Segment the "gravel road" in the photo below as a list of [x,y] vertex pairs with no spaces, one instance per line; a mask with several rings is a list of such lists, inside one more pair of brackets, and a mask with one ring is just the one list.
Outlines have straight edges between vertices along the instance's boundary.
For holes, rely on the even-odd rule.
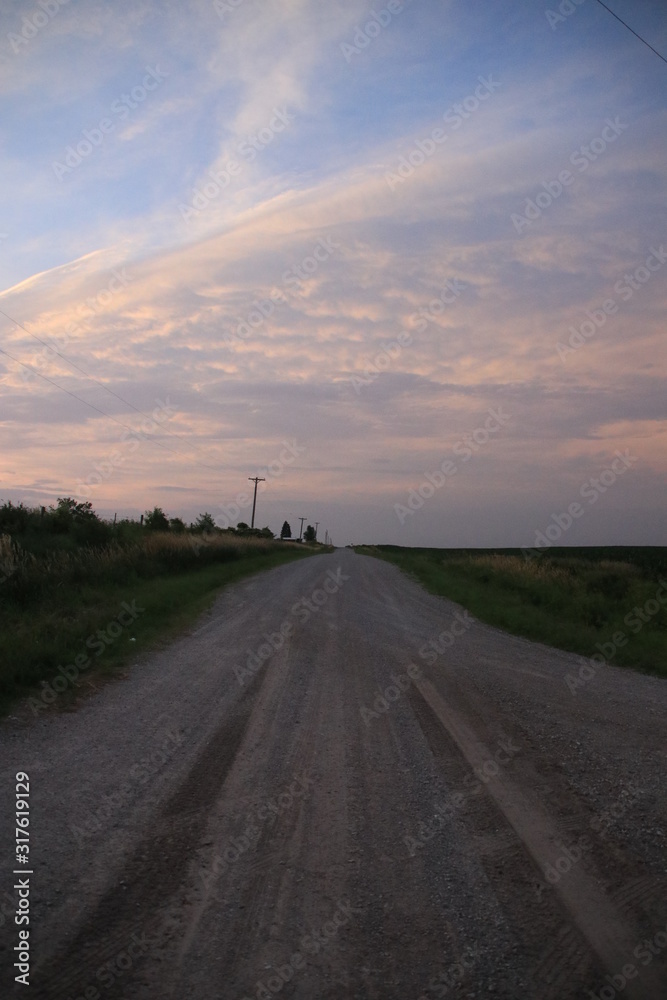
[[[391,564],[340,550],[274,569],[227,587],[189,635],[133,664],[126,675],[71,708],[34,713],[23,705],[0,726],[0,921],[0,995],[70,1000],[357,998],[428,1000],[435,997],[480,998],[664,1000],[667,995],[667,909],[665,785],[666,682],[603,665],[583,672],[581,658],[516,638],[476,621],[457,605],[428,594]],[[26,771],[30,784],[30,873],[15,876],[15,774]],[[29,881],[30,988],[15,983],[17,880]]]

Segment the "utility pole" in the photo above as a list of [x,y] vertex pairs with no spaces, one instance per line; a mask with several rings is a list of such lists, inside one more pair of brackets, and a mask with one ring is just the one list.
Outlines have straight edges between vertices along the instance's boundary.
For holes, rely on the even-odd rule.
[[302,538],[303,526],[303,522],[308,518],[306,517],[300,517],[300,531],[299,540],[300,542]]
[[254,528],[254,524],[256,504],[258,481],[265,481],[265,479],[260,477],[248,477],[249,481],[253,481],[255,485],[254,488],[254,494],[252,514],[251,523],[251,528]]
[[315,522],[315,541],[317,541],[317,530],[319,523],[320,522]]

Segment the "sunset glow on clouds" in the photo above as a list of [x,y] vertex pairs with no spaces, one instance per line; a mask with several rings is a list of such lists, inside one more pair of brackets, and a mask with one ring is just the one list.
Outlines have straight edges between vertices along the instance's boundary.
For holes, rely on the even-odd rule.
[[[329,529],[337,545],[356,540],[451,546],[526,545],[574,500],[586,511],[563,538],[564,544],[664,544],[667,437],[665,418],[665,307],[667,303],[667,66],[593,0],[550,25],[549,4],[367,3],[306,0],[112,3],[53,2],[54,13],[33,34],[23,20],[43,8],[17,3],[2,4],[2,131],[5,177],[0,193],[0,252],[4,273],[0,298],[3,485],[0,498],[42,505],[78,493],[104,515],[137,514],[156,504],[188,520],[209,509],[223,526],[252,476],[268,471],[257,520],[274,528],[303,515]],[[659,51],[667,54],[667,22],[650,0],[615,0],[614,10]],[[456,468],[443,484],[414,493],[449,460]],[[631,458],[619,475],[618,452]]]

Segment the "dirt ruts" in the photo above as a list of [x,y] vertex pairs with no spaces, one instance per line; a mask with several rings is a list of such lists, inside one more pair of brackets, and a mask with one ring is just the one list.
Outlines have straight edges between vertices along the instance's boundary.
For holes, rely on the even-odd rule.
[[[228,587],[190,635],[135,664],[126,676],[68,711],[51,710],[37,719],[21,708],[0,727],[0,843],[2,847],[0,986],[3,995],[25,996],[12,967],[18,928],[13,923],[14,774],[27,771],[31,784],[31,996],[56,1000],[116,998],[366,998],[430,1000],[439,996],[508,998],[660,1000],[667,995],[667,909],[664,727],[667,687],[663,681],[606,666],[573,692],[565,678],[580,666],[577,657],[513,637],[475,621],[453,603],[427,594],[393,566],[345,550],[283,566]],[[445,629],[455,637],[445,645],[434,641]]]

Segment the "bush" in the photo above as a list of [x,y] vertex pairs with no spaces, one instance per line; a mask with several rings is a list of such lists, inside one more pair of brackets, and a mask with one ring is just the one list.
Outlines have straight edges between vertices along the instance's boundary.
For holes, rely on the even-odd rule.
[[200,514],[195,522],[191,526],[191,530],[198,532],[205,532],[210,533],[218,530],[213,517],[210,513],[206,512]]
[[151,511],[146,511],[144,515],[144,524],[149,530],[158,531],[169,531],[169,521],[161,507],[156,507]]
[[12,535],[25,533],[30,523],[35,521],[39,522],[40,512],[36,510],[26,507],[22,502],[15,506],[11,501],[6,501],[0,508],[0,534],[5,534]]

